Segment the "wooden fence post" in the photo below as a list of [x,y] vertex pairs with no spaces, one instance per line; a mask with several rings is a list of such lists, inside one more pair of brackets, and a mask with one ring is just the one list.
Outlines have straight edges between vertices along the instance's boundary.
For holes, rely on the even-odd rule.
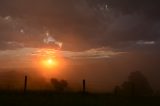
[[87,81],[83,80],[83,93],[86,93],[86,82]]
[[27,76],[25,76],[24,85],[24,93],[26,93],[27,89]]

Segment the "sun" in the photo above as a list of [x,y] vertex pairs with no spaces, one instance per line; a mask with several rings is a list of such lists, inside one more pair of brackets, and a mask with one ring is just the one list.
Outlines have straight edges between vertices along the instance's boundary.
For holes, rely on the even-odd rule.
[[51,59],[49,59],[46,61],[48,65],[53,65],[55,62]]
[[57,60],[52,58],[46,58],[48,59],[44,59],[43,62],[43,66],[46,68],[53,68],[57,66],[58,64]]

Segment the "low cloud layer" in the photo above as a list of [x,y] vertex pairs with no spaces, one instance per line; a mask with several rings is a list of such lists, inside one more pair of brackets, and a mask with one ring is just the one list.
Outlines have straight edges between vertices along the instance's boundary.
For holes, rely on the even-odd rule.
[[52,56],[56,56],[56,54],[57,54],[63,57],[63,58],[74,59],[100,59],[111,58],[115,56],[122,55],[123,55],[127,52],[123,52],[105,48],[97,48],[95,49],[91,49],[79,52],[68,51],[64,51],[49,49],[30,49],[33,50],[31,55],[36,56],[45,56],[49,55]]
[[154,41],[143,41],[141,40],[136,42],[138,43],[136,44],[141,45],[153,45],[157,43]]
[[31,67],[36,60],[37,59],[45,58],[49,56],[50,57],[59,59],[60,58],[71,60],[97,60],[113,58],[117,56],[119,56],[127,54],[126,52],[123,52],[105,48],[101,48],[93,49],[88,50],[79,52],[68,51],[64,51],[51,49],[44,49],[28,48],[24,48],[22,49],[14,50],[10,50],[0,51],[0,56],[1,60],[0,63],[4,63],[5,64],[1,65],[1,69],[3,67],[19,67],[19,63],[21,63],[21,67]]

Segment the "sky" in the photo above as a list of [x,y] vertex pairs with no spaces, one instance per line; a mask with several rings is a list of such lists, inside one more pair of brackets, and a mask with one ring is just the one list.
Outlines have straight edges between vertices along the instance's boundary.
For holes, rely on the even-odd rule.
[[139,70],[144,73],[156,89],[160,89],[158,82],[160,81],[159,75],[160,65],[159,67],[160,57],[160,17],[159,12],[160,8],[159,6],[160,2],[157,0],[78,0],[14,0],[1,0],[0,3],[0,68],[10,68],[35,67],[36,62],[41,58],[47,57],[48,55],[63,61],[67,64],[61,73],[63,73],[62,78],[76,79],[75,75],[80,77],[76,80],[79,80],[85,77],[91,82],[97,82],[99,87],[103,83],[105,89],[109,89],[125,80],[131,71]]

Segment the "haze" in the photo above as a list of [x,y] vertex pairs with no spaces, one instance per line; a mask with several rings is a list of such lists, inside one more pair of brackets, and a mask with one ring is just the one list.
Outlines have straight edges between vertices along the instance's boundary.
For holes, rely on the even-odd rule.
[[[31,77],[37,76],[38,81],[42,83],[44,81],[43,86],[45,86],[51,78],[64,79],[68,81],[72,87],[76,89],[80,86],[82,79],[86,79],[88,85],[88,89],[101,92],[110,91],[117,85],[122,84],[127,78],[130,72],[140,70],[147,78],[155,90],[160,90],[159,80],[160,81],[160,38],[160,18],[159,11],[160,9],[158,1],[135,0],[132,2],[125,0],[58,0],[1,0],[0,3],[0,66],[1,70],[0,70],[2,82],[11,76],[19,76],[27,74]],[[48,58],[54,58],[59,64],[51,70],[41,64],[41,61],[45,60]],[[37,88],[42,85],[34,85],[35,81],[30,87],[33,88]],[[15,74],[20,73],[22,74]]]

